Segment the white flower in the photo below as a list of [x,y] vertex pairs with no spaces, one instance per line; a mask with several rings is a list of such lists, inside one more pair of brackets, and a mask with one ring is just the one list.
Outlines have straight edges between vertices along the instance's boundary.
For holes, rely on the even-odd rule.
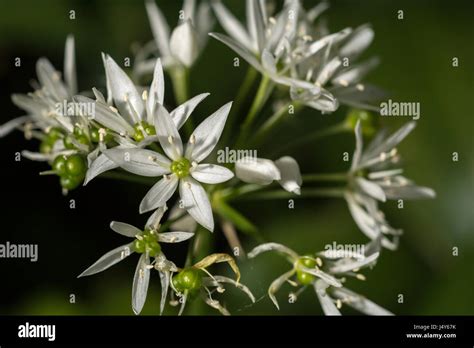
[[[295,287],[300,287],[299,291],[290,294],[295,301],[297,297],[309,284],[313,286],[324,313],[328,315],[340,315],[341,305],[346,304],[368,315],[390,315],[391,313],[372,302],[342,286],[342,282],[346,282],[345,277],[352,276],[362,280],[366,278],[357,271],[365,267],[372,267],[376,262],[380,254],[379,247],[379,241],[369,243],[365,246],[363,255],[357,254],[342,258],[337,256],[329,258],[325,252],[317,253],[316,257],[309,255],[301,256],[286,246],[276,243],[268,243],[257,246],[248,255],[250,259],[266,251],[276,251],[284,254],[293,266],[292,270],[285,273],[273,281],[268,290],[269,296],[275,305],[279,309],[275,294],[285,282]],[[290,280],[295,274],[297,279]]]
[[241,180],[247,183],[262,185],[267,185],[276,180],[286,191],[297,194],[299,195],[302,182],[300,171],[298,164],[294,158],[286,156],[279,159],[274,162],[268,159],[246,157],[238,160],[235,166],[236,176]]
[[206,192],[200,183],[215,184],[227,181],[233,177],[233,173],[227,168],[212,164],[200,164],[212,152],[220,137],[232,104],[229,102],[207,118],[194,130],[185,148],[184,147],[178,130],[170,115],[165,108],[158,105],[155,120],[155,126],[158,139],[166,156],[150,150],[114,148],[104,152],[107,157],[124,169],[138,175],[153,177],[164,176],[149,191],[143,199],[140,205],[140,213],[147,212],[165,204],[179,186],[179,192],[185,208],[196,221],[208,230],[213,231],[214,223],[211,206]]
[[178,25],[170,35],[170,29],[165,17],[156,4],[154,0],[146,0],[146,8],[154,39],[153,44],[143,48],[138,54],[135,67],[135,71],[140,74],[146,73],[154,63],[154,59],[147,60],[145,56],[156,49],[163,62],[164,69],[180,67],[191,67],[202,51],[207,41],[207,35],[213,24],[208,3],[203,1],[196,7],[195,0],[184,0],[182,9],[179,15],[180,20]]
[[[135,314],[139,314],[141,311],[145,302],[149,283],[150,273],[150,269],[154,267],[160,271],[160,278],[170,278],[170,272],[177,271],[176,265],[168,261],[162,252],[159,243],[176,243],[184,241],[192,237],[195,233],[185,232],[167,232],[163,233],[159,232],[161,218],[166,210],[166,206],[163,206],[150,216],[143,231],[131,225],[125,223],[113,221],[110,225],[111,229],[118,233],[127,237],[136,238],[133,242],[124,245],[112,250],[104,255],[77,277],[89,276],[103,271],[116,264],[135,252],[142,254],[138,262],[133,281],[132,296],[132,307]],[[169,281],[164,287],[162,279],[162,287],[161,314],[164,306],[168,289]],[[150,262],[150,257],[155,258],[155,267]]]

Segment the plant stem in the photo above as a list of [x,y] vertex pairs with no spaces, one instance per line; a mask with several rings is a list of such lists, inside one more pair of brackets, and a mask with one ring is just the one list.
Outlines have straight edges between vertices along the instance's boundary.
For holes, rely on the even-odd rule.
[[[189,69],[182,67],[176,67],[170,71],[170,75],[172,80],[173,88],[177,106],[181,105],[189,99]],[[191,135],[193,128],[192,119],[189,117],[184,126],[187,133]]]
[[130,182],[143,184],[146,185],[153,185],[157,182],[157,178],[144,177],[120,171],[111,171],[103,173],[98,177],[105,178],[118,180],[122,180]]
[[286,146],[280,148],[273,153],[270,158],[276,157],[284,152],[288,152],[296,149],[312,141],[328,136],[344,132],[349,130],[346,123],[342,122],[324,129],[315,131],[300,138],[295,141],[286,144]]
[[315,174],[310,174],[304,175],[302,176],[303,182],[317,182],[326,181],[324,182],[333,181],[331,182],[338,181],[347,181],[348,178],[347,173],[319,173]]
[[273,84],[268,76],[263,76],[261,81],[255,98],[252,104],[248,114],[242,125],[240,134],[237,140],[236,144],[236,148],[241,148],[244,142],[248,140],[248,135],[257,115],[261,111],[269,96],[273,88]]
[[320,188],[316,189],[306,189],[302,190],[301,195],[296,195],[292,193],[281,190],[270,191],[262,192],[258,192],[254,194],[250,194],[238,197],[236,200],[259,200],[282,199],[307,198],[322,197],[339,198],[343,197],[344,189],[338,188]]

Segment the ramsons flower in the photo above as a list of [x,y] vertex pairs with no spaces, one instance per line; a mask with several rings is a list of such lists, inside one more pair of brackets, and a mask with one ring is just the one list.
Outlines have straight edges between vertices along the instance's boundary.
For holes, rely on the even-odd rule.
[[214,228],[214,221],[210,202],[204,187],[199,183],[215,184],[224,182],[232,178],[234,174],[228,169],[219,165],[201,163],[212,152],[220,137],[232,104],[230,101],[203,121],[192,133],[186,146],[184,148],[178,130],[170,115],[166,109],[157,104],[157,113],[154,121],[157,136],[165,155],[149,150],[137,148],[133,149],[113,148],[104,152],[108,158],[124,169],[134,174],[151,177],[163,176],[148,192],[140,204],[140,212],[143,213],[154,209],[165,204],[170,198],[179,186],[180,197],[189,214],[201,225],[212,232]]
[[[380,132],[364,150],[362,131],[360,121],[355,126],[356,145],[349,174],[349,188],[345,195],[350,211],[357,225],[369,238],[374,239],[383,233],[382,243],[385,247],[393,250],[397,248],[398,235],[402,232],[389,226],[385,219],[383,214],[378,208],[378,202],[384,202],[388,199],[413,199],[434,198],[436,194],[432,189],[415,185],[412,181],[401,175],[403,170],[396,167],[400,160],[396,147],[416,126],[416,122],[409,122],[390,136],[386,136],[385,132]],[[393,241],[386,237],[393,235]]]
[[[310,255],[301,256],[286,246],[276,243],[268,243],[257,246],[248,254],[250,259],[266,251],[276,251],[283,254],[293,266],[291,270],[274,280],[268,289],[268,293],[275,306],[279,309],[275,294],[285,282],[295,287],[299,287],[298,293],[290,293],[295,302],[298,295],[309,285],[313,286],[324,313],[328,315],[341,315],[339,309],[346,304],[368,315],[390,315],[391,313],[374,303],[342,286],[348,275],[364,281],[364,276],[358,272],[362,268],[374,265],[380,254],[379,249],[379,241],[366,244],[363,253],[352,252],[348,255],[332,255],[325,252],[318,253],[314,256]],[[290,279],[296,274],[295,280]]]
[[[195,296],[199,293],[207,305],[218,310],[222,315],[230,315],[227,309],[217,300],[213,296],[213,292],[222,293],[225,291],[225,285],[230,284],[244,292],[254,304],[255,299],[250,290],[244,285],[240,283],[240,272],[238,267],[233,258],[226,254],[211,254],[192,266],[181,269],[172,278],[171,286],[176,294],[180,299],[181,305],[179,315],[181,315],[189,297]],[[236,280],[223,276],[212,274],[206,269],[215,263],[227,262],[236,275]],[[211,288],[215,288],[211,292]]]
[[274,162],[268,159],[245,157],[238,160],[235,166],[236,176],[241,180],[247,183],[262,185],[267,185],[277,180],[285,190],[299,195],[302,182],[299,166],[295,159],[288,156],[284,156]]
[[[118,233],[127,237],[134,238],[133,242],[124,245],[112,250],[104,255],[77,277],[82,277],[92,275],[103,271],[121,261],[133,253],[141,254],[138,263],[133,280],[132,297],[132,307],[135,314],[140,313],[146,300],[150,276],[150,269],[154,268],[160,271],[160,278],[169,278],[169,272],[176,270],[172,263],[166,260],[166,256],[162,253],[160,243],[176,243],[184,241],[192,237],[195,233],[185,232],[159,232],[161,219],[166,209],[166,205],[158,209],[151,215],[146,224],[144,231],[126,223],[113,221],[110,225],[111,229]],[[161,313],[163,310],[168,288],[167,286],[162,287]],[[150,262],[150,258],[155,258],[154,265]]]

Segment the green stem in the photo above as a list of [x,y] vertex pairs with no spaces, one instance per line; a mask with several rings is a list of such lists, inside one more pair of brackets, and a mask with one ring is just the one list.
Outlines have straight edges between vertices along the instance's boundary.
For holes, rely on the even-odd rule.
[[295,141],[287,143],[286,146],[280,148],[271,155],[270,158],[276,157],[284,152],[288,153],[288,152],[296,149],[306,144],[318,139],[328,136],[344,132],[350,130],[345,122],[342,122],[324,129],[316,131],[299,138]]
[[240,134],[236,143],[236,148],[241,148],[244,142],[248,140],[248,136],[251,128],[258,114],[262,109],[267,100],[270,95],[273,88],[273,85],[269,77],[263,75],[255,98],[252,104],[248,114],[242,125]]
[[[189,69],[182,67],[176,67],[170,71],[170,74],[173,86],[174,93],[177,105],[181,105],[189,99]],[[193,129],[193,125],[190,117],[186,122],[184,126],[187,133],[191,134]]]
[[347,181],[348,178],[347,173],[318,173],[316,174],[307,174],[302,176],[303,182],[322,182],[320,181],[329,182],[327,181],[332,182]]
[[285,116],[290,114],[289,111],[290,106],[293,106],[293,114],[297,113],[298,111],[302,109],[303,105],[297,102],[289,102],[282,107],[269,118],[260,128],[255,136],[254,140],[252,143],[256,146],[260,145],[261,142],[267,137],[269,133],[281,123],[285,117]]
[[250,194],[242,196],[236,198],[236,200],[259,200],[282,199],[309,198],[322,197],[339,198],[343,197],[344,189],[338,188],[320,188],[316,189],[306,189],[302,190],[301,195],[296,195],[287,191],[279,190],[262,192],[258,192],[254,194]]
[[248,70],[235,98],[232,107],[231,113],[229,117],[221,139],[222,144],[227,144],[234,131],[238,116],[243,105],[248,96],[258,74],[257,70],[256,70],[251,66],[249,66]]
[[157,182],[157,178],[144,177],[120,171],[111,171],[103,173],[98,177],[105,178],[118,180],[122,180],[130,182],[143,184],[146,185],[153,185]]

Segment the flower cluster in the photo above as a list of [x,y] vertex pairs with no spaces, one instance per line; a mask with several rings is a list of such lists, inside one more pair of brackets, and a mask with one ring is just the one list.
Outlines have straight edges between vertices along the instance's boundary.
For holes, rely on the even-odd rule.
[[[267,293],[278,309],[276,294],[285,282],[298,289],[293,299],[309,285],[313,287],[325,314],[337,316],[345,303],[365,314],[383,315],[391,313],[343,286],[349,277],[365,280],[359,269],[374,266],[383,249],[396,250],[401,231],[390,226],[378,205],[386,200],[432,198],[436,195],[432,189],[417,186],[401,174],[397,145],[414,129],[415,123],[408,123],[389,137],[380,128],[371,112],[378,109],[374,103],[384,92],[361,81],[378,63],[377,57],[361,63],[356,62],[373,40],[374,31],[368,24],[331,33],[320,17],[329,6],[324,1],[310,10],[304,9],[300,0],[286,0],[279,11],[272,1],[246,0],[246,23],[241,23],[221,1],[203,1],[185,0],[177,26],[170,33],[169,22],[153,0],[147,0],[145,5],[154,39],[137,50],[133,70],[129,76],[108,54],[101,54],[106,76],[105,94],[95,87],[89,92],[78,93],[75,65],[74,40],[71,35],[66,41],[64,80],[47,59],[41,58],[37,64],[38,81],[33,92],[23,95],[14,94],[11,100],[27,114],[0,126],[0,137],[20,128],[27,139],[38,139],[38,151],[22,151],[26,158],[45,162],[48,167],[42,174],[57,175],[64,194],[100,177],[143,182],[151,186],[139,205],[139,214],[151,213],[143,229],[115,220],[109,225],[112,230],[134,240],[105,254],[79,276],[87,276],[102,272],[134,253],[140,254],[132,285],[132,310],[138,315],[145,304],[151,272],[157,271],[161,285],[161,314],[169,298],[171,306],[181,303],[179,314],[183,313],[187,302],[200,296],[206,304],[226,315],[230,312],[216,297],[230,285],[242,291],[252,303],[256,300],[251,290],[240,282],[240,269],[232,255],[212,251],[212,243],[200,243],[219,226],[236,256],[245,256],[240,241],[240,232],[256,237],[257,226],[232,206],[233,202],[242,199],[288,199],[326,195],[345,198],[356,225],[370,240],[363,252],[346,255],[329,255],[323,252],[301,255],[280,243],[266,242],[255,247],[247,256],[251,259],[264,252],[273,251],[285,255],[292,268],[272,282]],[[210,93],[188,96],[193,65],[203,52],[209,36],[229,47],[249,64],[249,70],[236,100],[228,102],[195,126],[194,111]],[[274,149],[283,156],[267,158],[246,155],[233,162],[222,163],[215,159],[215,150],[223,146],[244,150],[264,143],[285,118],[289,106],[298,111],[308,106],[315,113],[333,113],[342,105],[352,107],[345,121],[327,130],[307,130],[307,134],[294,135],[295,142]],[[312,142],[322,136],[348,131],[355,132],[355,148],[350,168],[343,174],[301,174],[297,159],[288,155],[295,146],[310,149]],[[180,268],[163,253],[161,243],[189,243],[189,250],[184,265]],[[250,95],[249,89],[260,76],[260,85],[248,112],[242,112],[243,102]],[[165,72],[171,77],[175,105],[170,108],[165,99]],[[210,273],[208,268],[227,262],[236,278]],[[312,185],[326,179],[340,181],[342,185],[330,189]],[[284,106],[268,117],[263,110],[268,101]],[[227,34],[211,32],[215,18]],[[151,84],[143,87],[141,79],[151,76]],[[364,137],[373,139],[364,147]],[[264,120],[258,128],[256,118]]]

